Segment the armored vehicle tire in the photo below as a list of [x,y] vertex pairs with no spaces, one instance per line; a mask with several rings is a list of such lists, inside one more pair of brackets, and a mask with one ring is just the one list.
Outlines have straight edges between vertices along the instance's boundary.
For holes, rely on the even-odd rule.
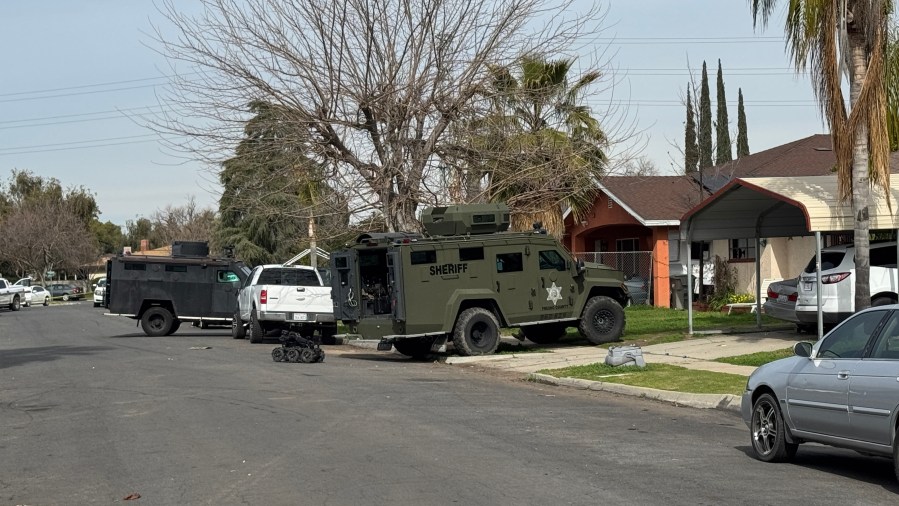
[[500,339],[498,322],[494,314],[486,309],[478,307],[474,307],[462,311],[457,318],[452,338],[455,349],[461,354],[466,356],[494,354],[497,349]]
[[396,340],[393,344],[397,352],[414,359],[424,359],[430,356],[432,347],[434,342],[434,338],[406,338]]
[[580,334],[593,344],[602,344],[618,340],[623,333],[625,322],[625,314],[623,308],[612,298],[605,296],[596,296],[589,299],[586,304],[578,326]]
[[156,306],[148,309],[141,318],[141,327],[148,336],[157,337],[167,335],[173,324],[174,319],[171,313],[163,307]]
[[179,329],[181,325],[181,321],[175,318],[169,330],[166,334],[167,335],[171,335],[175,333]]
[[246,329],[240,317],[239,310],[236,310],[232,320],[232,339],[244,339],[246,336]]
[[567,324],[563,323],[550,323],[543,324],[524,326],[519,329],[522,335],[529,340],[537,344],[548,344],[557,342],[566,335]]
[[258,320],[255,309],[251,311],[251,317],[247,333],[247,337],[251,343],[261,343],[265,336],[265,332],[262,327]]
[[325,326],[321,327],[320,332],[321,340],[321,344],[328,345],[332,345],[336,344],[335,336],[337,332],[337,328],[335,324],[334,326]]

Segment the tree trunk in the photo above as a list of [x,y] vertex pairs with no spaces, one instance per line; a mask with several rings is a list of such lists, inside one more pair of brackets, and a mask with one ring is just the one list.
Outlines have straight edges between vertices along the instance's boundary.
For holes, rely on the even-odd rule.
[[[852,206],[854,217],[855,273],[855,311],[870,307],[870,224],[869,217],[870,183],[868,173],[868,164],[869,156],[867,138],[867,125],[863,122],[859,122],[858,130],[849,134],[853,136],[852,165]],[[851,74],[850,89],[850,103],[853,108],[859,97],[866,74],[867,65],[862,34],[854,34],[850,33]]]

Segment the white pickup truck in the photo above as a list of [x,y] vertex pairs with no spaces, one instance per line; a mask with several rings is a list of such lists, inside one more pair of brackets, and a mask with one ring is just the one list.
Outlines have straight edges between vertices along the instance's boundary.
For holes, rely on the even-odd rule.
[[247,338],[254,343],[261,342],[268,331],[294,329],[307,336],[317,331],[323,344],[332,343],[337,329],[331,297],[331,286],[325,285],[318,270],[308,266],[275,264],[255,267],[238,292],[238,308],[233,318],[232,335],[235,339]]
[[24,302],[26,287],[19,285],[14,285],[10,283],[4,278],[0,278],[0,307],[6,306],[13,311],[18,311]]

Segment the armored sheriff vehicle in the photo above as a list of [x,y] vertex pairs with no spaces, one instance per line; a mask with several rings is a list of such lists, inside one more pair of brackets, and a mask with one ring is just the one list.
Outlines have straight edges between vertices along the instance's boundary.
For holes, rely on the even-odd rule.
[[182,322],[190,322],[204,327],[209,324],[231,325],[237,306],[237,291],[241,283],[246,280],[250,271],[243,263],[228,256],[221,258],[210,257],[207,244],[203,242],[176,242],[172,244],[172,256],[130,255],[120,255],[107,261],[107,283],[103,304],[109,311],[108,315],[123,316],[138,320],[144,332],[149,336],[171,335],[178,330]]
[[395,349],[406,356],[424,357],[450,341],[461,355],[482,355],[496,352],[502,327],[518,327],[526,338],[537,343],[551,343],[564,336],[567,328],[576,326],[585,338],[596,344],[618,340],[624,330],[625,316],[622,307],[629,299],[622,272],[603,265],[574,260],[561,244],[536,226],[534,232],[509,232],[509,210],[503,203],[426,208],[421,218],[427,235],[403,233],[376,233],[360,235],[355,244],[331,254],[333,315],[347,325],[350,332],[368,339],[380,339],[378,350]]

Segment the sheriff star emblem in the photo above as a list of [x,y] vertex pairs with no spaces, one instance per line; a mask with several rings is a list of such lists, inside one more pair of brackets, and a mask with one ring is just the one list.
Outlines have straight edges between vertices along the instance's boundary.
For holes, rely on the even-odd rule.
[[555,307],[557,302],[562,299],[561,292],[561,287],[557,287],[554,281],[550,288],[546,288],[548,295],[547,300],[552,302]]

